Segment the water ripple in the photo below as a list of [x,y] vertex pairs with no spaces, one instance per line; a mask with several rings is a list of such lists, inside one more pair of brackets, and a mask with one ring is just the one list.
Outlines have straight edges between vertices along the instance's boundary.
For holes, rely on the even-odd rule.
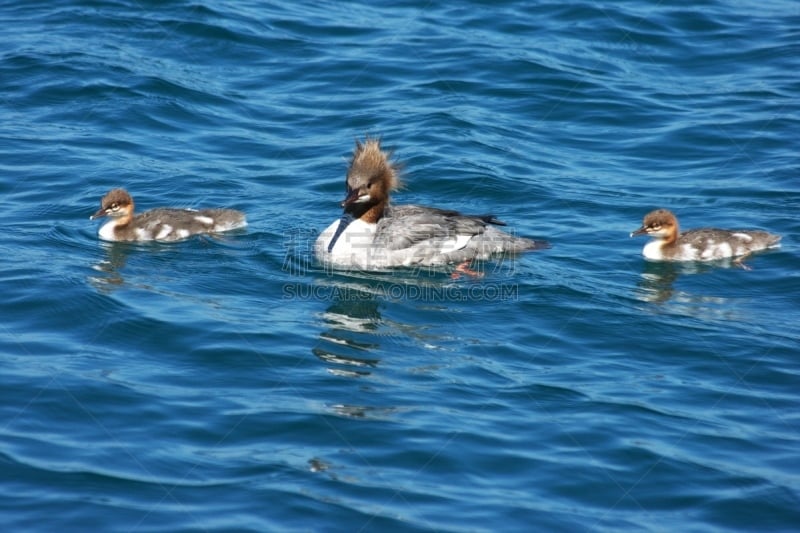
[[[545,529],[586,529],[790,530],[800,523],[797,412],[798,181],[798,9],[792,2],[674,4],[504,3],[427,4],[408,0],[393,6],[325,2],[311,5],[245,1],[231,4],[120,2],[17,3],[2,10],[0,65],[0,209],[3,215],[0,317],[1,410],[2,523],[13,530],[308,530],[477,531]],[[338,217],[353,140],[378,135],[404,167],[395,201],[495,213],[513,232],[553,241],[551,251],[481,263],[481,279],[452,279],[447,271],[332,272],[315,263],[311,251],[318,232]],[[749,258],[749,272],[731,265],[657,265],[641,259],[642,243],[627,236],[655,206],[675,209],[684,226],[758,227],[784,235],[783,248]],[[227,206],[247,211],[249,228],[217,238],[196,238],[172,245],[102,243],[89,217],[108,188],[131,189],[138,208]]]

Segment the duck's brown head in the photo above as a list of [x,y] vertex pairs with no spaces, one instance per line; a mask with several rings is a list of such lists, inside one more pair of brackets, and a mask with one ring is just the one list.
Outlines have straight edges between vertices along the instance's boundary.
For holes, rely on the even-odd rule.
[[89,218],[93,220],[105,216],[122,219],[129,218],[133,215],[134,205],[133,199],[128,192],[123,189],[113,189],[104,196],[101,201],[101,208]]
[[676,217],[671,211],[664,209],[659,209],[650,212],[645,216],[641,227],[630,234],[631,237],[645,234],[655,238],[671,241],[677,238],[679,231],[679,225]]
[[377,221],[388,203],[391,190],[396,189],[399,185],[397,166],[390,159],[390,154],[383,150],[378,139],[367,138],[363,143],[356,141],[356,146],[347,173],[347,193],[342,205],[347,212],[351,212],[356,218],[375,218],[369,222]]

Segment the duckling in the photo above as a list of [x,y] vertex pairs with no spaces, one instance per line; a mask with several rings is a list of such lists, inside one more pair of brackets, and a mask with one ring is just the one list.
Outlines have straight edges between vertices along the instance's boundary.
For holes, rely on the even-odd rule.
[[89,220],[105,217],[111,219],[99,228],[98,236],[105,241],[175,241],[185,239],[193,235],[215,233],[241,228],[247,225],[245,214],[234,209],[204,209],[200,210],[168,208],[157,208],[138,215],[134,215],[134,202],[130,194],[123,189],[118,188],[110,191],[102,199],[100,208]]
[[680,233],[677,217],[670,211],[665,209],[658,209],[649,213],[644,217],[642,226],[629,236],[648,235],[654,238],[643,247],[643,254],[645,258],[656,261],[709,261],[727,258],[742,258],[738,262],[753,252],[778,247],[781,237],[764,231],[752,230],[728,230],[711,228],[695,229]]

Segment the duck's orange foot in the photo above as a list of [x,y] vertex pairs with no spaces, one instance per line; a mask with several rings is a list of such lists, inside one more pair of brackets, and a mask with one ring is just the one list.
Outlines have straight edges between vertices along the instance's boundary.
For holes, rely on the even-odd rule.
[[451,279],[459,279],[462,274],[475,278],[479,278],[485,275],[481,272],[476,271],[469,268],[470,261],[468,260],[461,263],[456,266],[454,271],[451,275]]

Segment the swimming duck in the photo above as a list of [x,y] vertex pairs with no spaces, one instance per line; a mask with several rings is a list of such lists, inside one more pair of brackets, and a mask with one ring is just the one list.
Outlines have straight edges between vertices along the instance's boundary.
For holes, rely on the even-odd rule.
[[101,199],[101,208],[89,218],[92,220],[107,216],[111,219],[100,228],[98,234],[101,239],[109,241],[175,241],[185,239],[193,235],[222,232],[244,227],[247,225],[244,213],[231,209],[204,209],[200,210],[168,208],[157,208],[138,215],[134,215],[134,201],[127,191],[118,188],[110,191]]
[[363,142],[357,141],[346,176],[346,197],[341,204],[344,209],[342,217],[331,224],[317,239],[315,249],[316,257],[326,264],[341,268],[355,268],[370,270],[412,265],[433,266],[467,263],[475,259],[484,260],[495,254],[516,253],[550,247],[548,242],[513,236],[496,228],[505,224],[491,215],[465,215],[453,210],[413,205],[394,206],[390,204],[390,192],[399,186],[397,166],[382,148],[379,140],[368,138]]
[[680,233],[677,217],[670,211],[665,209],[658,209],[649,213],[644,217],[642,226],[629,236],[648,235],[654,238],[643,247],[644,258],[657,261],[708,261],[736,257],[745,257],[753,252],[779,246],[780,236],[757,230],[729,230],[709,228],[695,229]]

